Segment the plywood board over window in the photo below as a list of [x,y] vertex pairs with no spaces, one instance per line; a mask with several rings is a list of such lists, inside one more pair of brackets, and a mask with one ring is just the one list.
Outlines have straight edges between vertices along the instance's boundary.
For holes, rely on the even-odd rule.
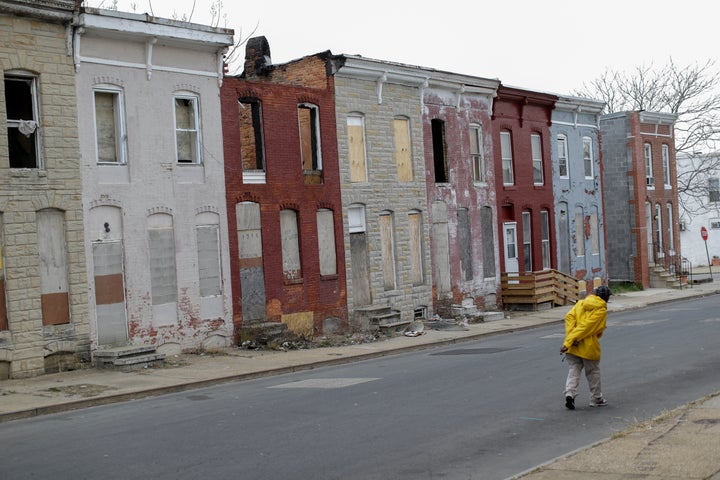
[[66,324],[70,322],[68,270],[67,259],[67,250],[65,234],[64,212],[52,209],[37,211],[38,246],[40,269],[42,317],[44,325],[51,325]]
[[380,215],[379,219],[381,246],[381,253],[383,269],[383,278],[385,290],[394,290],[396,286],[395,261],[393,226],[393,218],[391,212],[385,212]]
[[316,214],[318,234],[318,247],[320,267],[320,274],[324,276],[337,274],[337,265],[335,241],[335,232],[333,211],[328,209],[319,209]]
[[364,126],[364,118],[358,115],[352,115],[347,118],[348,143],[350,170],[350,182],[367,182],[366,156]]
[[393,120],[393,125],[395,145],[394,154],[397,167],[398,182],[410,182],[413,180],[412,157],[410,138],[409,125],[408,119],[402,118],[397,118]]
[[422,255],[422,217],[420,212],[412,212],[408,214],[409,230],[409,242],[410,274],[413,285],[422,285],[424,281]]

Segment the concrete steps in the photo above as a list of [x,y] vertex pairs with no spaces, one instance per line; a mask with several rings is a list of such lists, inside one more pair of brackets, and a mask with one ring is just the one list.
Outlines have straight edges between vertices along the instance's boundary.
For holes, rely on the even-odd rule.
[[96,368],[105,369],[115,369],[128,371],[155,366],[164,362],[165,355],[157,352],[155,346],[122,346],[96,350],[93,354],[93,362]]

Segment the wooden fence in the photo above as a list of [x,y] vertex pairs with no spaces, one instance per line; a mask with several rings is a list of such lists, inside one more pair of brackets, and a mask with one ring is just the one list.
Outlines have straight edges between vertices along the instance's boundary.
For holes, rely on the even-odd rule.
[[545,270],[536,272],[512,273],[502,273],[501,277],[502,299],[504,305],[527,305],[536,310],[540,304],[548,304],[561,306],[576,302],[580,295],[578,280],[564,273],[554,270]]

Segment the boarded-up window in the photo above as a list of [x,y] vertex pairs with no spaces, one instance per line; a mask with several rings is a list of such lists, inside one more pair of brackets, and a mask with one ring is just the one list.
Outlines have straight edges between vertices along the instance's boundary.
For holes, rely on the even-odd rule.
[[200,293],[201,297],[218,296],[222,294],[222,288],[220,254],[219,225],[215,224],[209,225],[197,225],[196,230],[198,257],[198,268]]
[[177,161],[181,163],[200,163],[200,144],[199,123],[198,98],[194,96],[179,96],[174,98],[175,108],[175,124],[177,155]]
[[381,253],[383,269],[383,283],[386,290],[394,290],[396,285],[395,266],[395,257],[393,227],[393,217],[391,212],[382,212],[379,218],[381,249]]
[[495,256],[494,237],[494,224],[491,207],[485,206],[481,210],[482,249],[483,253],[483,274],[484,278],[494,278],[496,275]]
[[[593,256],[600,254],[599,229],[598,207],[592,207],[590,217],[591,247]],[[672,212],[669,208],[667,212]]]
[[320,269],[320,275],[332,275],[337,274],[337,264],[335,240],[334,214],[332,210],[326,209],[318,209],[317,214],[318,246]]
[[238,117],[240,133],[240,146],[243,172],[250,171],[264,171],[265,166],[262,125],[261,103],[256,99],[252,98],[241,98],[239,101],[239,113]]
[[251,202],[236,203],[236,216],[241,289],[241,310],[243,322],[263,321],[266,316],[266,299],[263,260],[263,245],[261,229],[261,216],[259,203]]
[[458,220],[458,237],[460,261],[461,270],[464,281],[469,281],[473,280],[473,263],[472,248],[469,213],[467,208],[459,208],[457,212]]
[[162,305],[177,302],[177,289],[174,235],[172,225],[172,219],[167,215],[155,215],[157,222],[153,222],[153,228],[148,228],[152,305]]
[[302,280],[302,272],[301,268],[300,255],[297,211],[290,209],[283,209],[280,213],[281,240],[282,250],[283,274],[286,281]]
[[94,93],[97,154],[97,163],[125,163],[124,146],[124,126],[122,118],[121,95],[119,91],[97,90]]
[[422,254],[422,217],[420,212],[415,211],[408,214],[409,230],[409,248],[410,272],[411,280],[413,285],[422,285],[424,282]]
[[320,149],[318,107],[308,104],[302,104],[298,106],[298,113],[301,153],[302,167],[304,171],[322,170],[321,161]]
[[436,183],[444,183],[448,182],[447,155],[447,149],[445,135],[445,125],[444,121],[437,119],[431,119],[431,126],[433,147],[434,169],[434,177]]
[[359,115],[351,115],[347,117],[347,124],[349,155],[350,169],[350,182],[367,182],[366,156],[364,118]]
[[585,256],[585,246],[584,223],[584,215],[582,207],[577,206],[575,210],[575,234],[576,256]]
[[9,160],[10,168],[39,168],[37,93],[37,81],[35,77],[20,75],[14,75],[6,74],[4,78]]
[[66,324],[70,322],[68,270],[67,259],[67,250],[65,232],[64,212],[52,209],[37,211],[37,223],[41,292],[41,300],[43,325],[51,325]]
[[4,267],[5,264],[4,259],[4,221],[3,214],[0,212],[0,330],[8,330],[6,299],[5,272]]
[[394,138],[395,143],[394,154],[397,167],[398,182],[411,182],[413,178],[412,160],[409,125],[409,120],[404,118],[397,118],[393,120]]

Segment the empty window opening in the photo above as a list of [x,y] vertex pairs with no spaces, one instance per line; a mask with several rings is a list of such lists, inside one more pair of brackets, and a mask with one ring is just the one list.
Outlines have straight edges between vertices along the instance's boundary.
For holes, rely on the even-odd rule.
[[447,160],[447,149],[445,135],[445,125],[444,121],[437,119],[431,119],[431,126],[433,146],[434,168],[434,177],[436,183],[445,183],[448,181]]
[[241,98],[239,101],[239,112],[238,116],[240,133],[240,146],[243,172],[250,171],[265,171],[265,158],[262,125],[262,117],[261,104],[257,99],[251,98]]
[[38,118],[37,101],[37,81],[35,77],[19,75],[6,75],[4,79],[7,120],[8,148],[10,168],[39,168]]
[[177,161],[180,163],[192,163],[196,164],[200,163],[200,140],[198,116],[198,98],[193,96],[179,96],[174,99],[175,107],[175,124],[177,155]]
[[122,100],[121,93],[117,91],[101,90],[95,90],[94,94],[97,160],[98,163],[119,164],[125,163],[125,134],[122,107]]

